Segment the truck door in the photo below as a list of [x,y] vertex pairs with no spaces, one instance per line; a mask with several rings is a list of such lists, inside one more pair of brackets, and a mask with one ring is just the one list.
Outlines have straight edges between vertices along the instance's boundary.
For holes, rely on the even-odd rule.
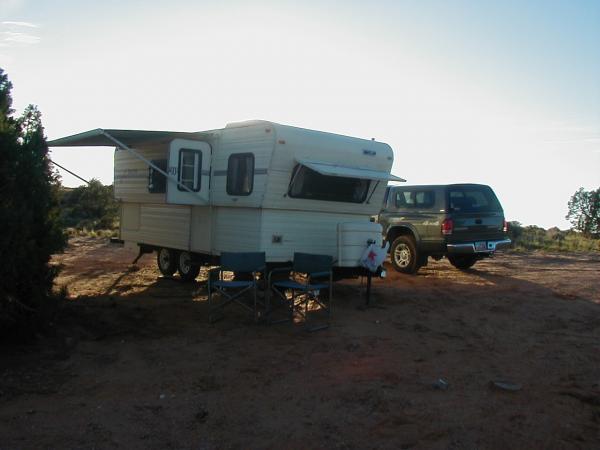
[[174,139],[170,144],[167,172],[170,176],[167,183],[167,203],[193,205],[205,205],[209,203],[209,190],[211,155],[211,148],[208,143],[200,141],[180,139]]

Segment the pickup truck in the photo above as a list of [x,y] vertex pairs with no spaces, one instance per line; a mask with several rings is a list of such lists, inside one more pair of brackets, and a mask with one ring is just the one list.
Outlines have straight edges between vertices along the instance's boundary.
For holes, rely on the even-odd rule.
[[392,186],[387,188],[382,209],[376,220],[382,225],[385,240],[390,243],[390,259],[393,266],[397,271],[414,274],[422,267],[426,265],[429,257],[438,260],[446,256],[452,265],[461,270],[469,269],[480,259],[492,256],[495,251],[510,246],[511,241],[508,237],[508,224],[505,219],[502,207],[494,192],[489,186],[478,184],[453,184],[447,185]]

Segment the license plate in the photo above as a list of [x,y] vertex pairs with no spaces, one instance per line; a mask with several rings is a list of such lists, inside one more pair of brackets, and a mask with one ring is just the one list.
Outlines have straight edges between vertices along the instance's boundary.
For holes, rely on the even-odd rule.
[[480,242],[475,242],[475,251],[487,251],[487,242],[485,241],[478,241]]

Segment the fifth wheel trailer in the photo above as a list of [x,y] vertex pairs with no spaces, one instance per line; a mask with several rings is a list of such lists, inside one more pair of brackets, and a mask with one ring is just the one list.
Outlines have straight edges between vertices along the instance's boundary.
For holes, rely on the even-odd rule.
[[393,152],[389,145],[379,142],[262,121],[230,123],[225,128],[199,132],[181,132],[98,129],[50,141],[49,146],[114,146],[114,193],[120,204],[120,239],[145,251],[157,250],[159,268],[165,273],[179,271],[182,277],[190,279],[196,277],[200,265],[215,262],[222,251],[265,251],[268,264],[292,261],[294,251],[332,255],[339,270],[357,268],[368,241],[382,244],[381,225],[370,222],[370,216],[378,213],[388,181],[405,181],[389,173],[393,163]]

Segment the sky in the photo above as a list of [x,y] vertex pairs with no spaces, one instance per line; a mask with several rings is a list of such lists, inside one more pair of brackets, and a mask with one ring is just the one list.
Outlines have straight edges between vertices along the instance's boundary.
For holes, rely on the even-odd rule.
[[[19,114],[30,102],[40,107],[47,136],[52,139],[96,128],[148,129],[198,131],[224,127],[228,123],[252,118],[387,142],[394,150],[395,160],[392,172],[415,184],[466,182],[490,184],[498,195],[508,220],[545,227],[569,228],[566,218],[568,200],[578,188],[600,188],[600,1],[401,1],[182,1],[143,1],[0,0],[0,64],[13,84],[13,105]],[[111,148],[53,148],[51,158],[85,178],[113,183],[113,153]],[[78,186],[82,182],[61,171],[65,186]]]

